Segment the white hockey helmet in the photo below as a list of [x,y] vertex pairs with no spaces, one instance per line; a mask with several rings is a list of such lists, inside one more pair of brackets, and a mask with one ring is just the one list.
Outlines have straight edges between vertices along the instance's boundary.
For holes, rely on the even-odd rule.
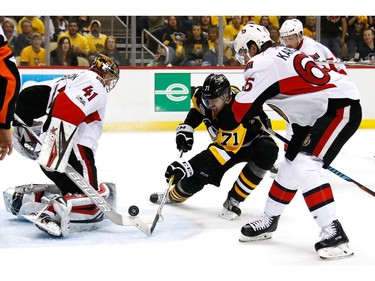
[[283,23],[279,31],[281,40],[282,41],[285,36],[287,36],[295,34],[298,36],[298,43],[300,43],[303,37],[303,24],[297,19],[288,19]]
[[248,45],[249,42],[252,41],[256,44],[258,48],[258,52],[260,51],[263,44],[269,41],[271,41],[270,34],[266,27],[260,25],[254,24],[246,24],[240,31],[237,36],[234,42],[234,49],[236,53],[235,56],[238,61],[243,65],[246,63],[243,56],[239,54],[240,50],[245,51],[247,57],[251,59],[249,52]]

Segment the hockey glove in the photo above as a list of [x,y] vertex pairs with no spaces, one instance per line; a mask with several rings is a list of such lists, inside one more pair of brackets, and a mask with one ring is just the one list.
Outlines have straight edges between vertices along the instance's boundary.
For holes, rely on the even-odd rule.
[[269,128],[272,129],[272,126],[271,121],[268,117],[266,113],[263,111],[261,111],[259,115],[254,117],[254,119],[249,122],[259,122],[261,126],[262,129],[265,130]]
[[168,166],[166,170],[165,175],[168,183],[170,178],[174,175],[174,179],[173,183],[177,183],[178,182],[184,178],[187,177],[187,178],[192,176],[194,172],[189,162],[181,158],[179,158],[179,159],[175,161]]
[[299,152],[301,147],[304,147],[310,142],[305,140],[310,138],[309,137],[308,135],[312,127],[308,126],[301,126],[297,124],[292,124],[293,133],[292,136],[291,140],[290,140],[287,148],[285,154],[285,158],[286,158],[291,161],[293,161]]
[[192,149],[193,144],[194,140],[193,136],[194,130],[190,125],[186,124],[181,124],[177,127],[176,132],[176,141],[177,149],[179,150],[183,150],[183,152],[186,152]]
[[[28,132],[23,128],[15,121],[13,124],[13,136],[12,140],[14,148],[18,152],[22,155],[32,160],[36,160],[39,156],[39,153],[41,148],[34,136]],[[42,129],[43,123],[34,121],[30,129],[35,132],[36,135],[40,136]]]
[[259,117],[261,121],[265,128],[269,128],[272,129],[272,125],[271,121],[266,113],[262,110],[259,115]]

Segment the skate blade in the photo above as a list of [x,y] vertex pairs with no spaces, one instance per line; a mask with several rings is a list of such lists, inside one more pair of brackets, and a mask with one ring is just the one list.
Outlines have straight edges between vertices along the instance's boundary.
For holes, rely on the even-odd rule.
[[235,220],[238,216],[237,214],[233,212],[228,210],[225,208],[223,208],[223,209],[219,215],[219,217],[224,219],[227,220]]
[[266,240],[272,238],[272,233],[263,233],[263,234],[256,236],[252,237],[248,236],[246,236],[242,234],[241,235],[239,239],[240,242],[251,242],[255,241]]
[[347,258],[354,255],[354,252],[349,248],[348,243],[344,243],[335,247],[331,247],[323,248],[317,251],[320,258],[324,260],[331,260]]

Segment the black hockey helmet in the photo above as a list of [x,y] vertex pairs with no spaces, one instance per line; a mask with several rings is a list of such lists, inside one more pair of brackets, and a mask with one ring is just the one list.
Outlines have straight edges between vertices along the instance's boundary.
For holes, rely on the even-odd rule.
[[203,85],[202,94],[202,100],[205,105],[206,105],[207,101],[212,99],[221,98],[225,101],[231,96],[231,88],[230,83],[226,77],[222,74],[210,74],[205,80]]

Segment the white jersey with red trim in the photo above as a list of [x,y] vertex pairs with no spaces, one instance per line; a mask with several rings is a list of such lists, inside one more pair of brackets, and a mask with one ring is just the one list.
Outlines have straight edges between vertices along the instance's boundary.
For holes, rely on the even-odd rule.
[[[318,65],[322,67],[327,67],[327,68],[338,72],[342,74],[346,74],[346,68],[345,64],[339,62],[341,61],[327,48],[327,47],[311,38],[304,36],[303,39],[297,49],[306,54],[310,56],[316,62],[318,62]],[[329,61],[329,63],[326,62]]]
[[53,80],[52,88],[50,98],[50,104],[52,101],[52,116],[78,126],[78,130],[75,143],[88,147],[95,153],[98,145],[98,140],[102,133],[107,101],[107,94],[103,79],[94,72],[90,70],[86,70],[81,72],[63,76],[63,77]]
[[253,57],[246,66],[244,76],[245,80],[245,84],[241,92],[236,95],[233,109],[237,121],[242,121],[246,113],[246,120],[256,115],[264,102],[276,111],[286,120],[291,123],[295,123],[304,126],[312,126],[318,118],[322,116],[327,111],[328,99],[348,98],[355,100],[359,100],[360,98],[358,90],[355,84],[347,75],[343,75],[331,70],[320,68],[310,57],[303,53],[294,49],[279,46],[269,48],[265,51]]

